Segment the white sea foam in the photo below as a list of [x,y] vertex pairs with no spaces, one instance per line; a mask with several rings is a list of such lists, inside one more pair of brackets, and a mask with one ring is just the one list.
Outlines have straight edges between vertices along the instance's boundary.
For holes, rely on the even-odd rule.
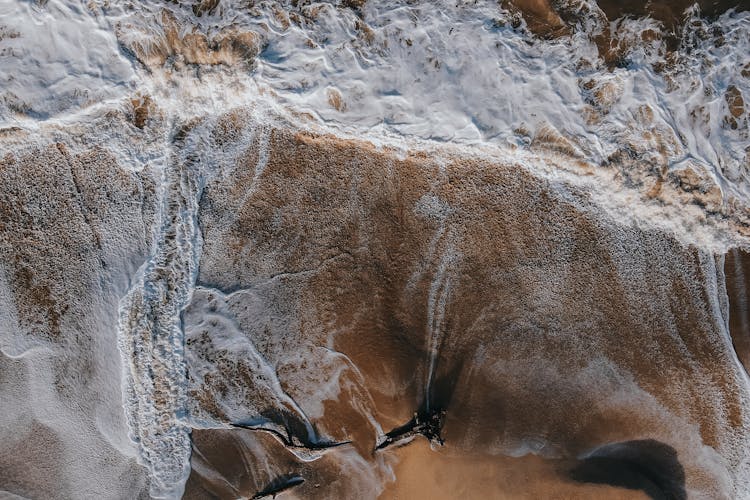
[[[493,2],[420,2],[368,1],[360,12],[325,2],[293,7],[290,2],[220,2],[214,10],[198,16],[188,6],[155,0],[84,6],[75,0],[53,0],[40,4],[6,1],[0,7],[0,57],[8,71],[1,90],[5,98],[0,104],[0,124],[36,130],[65,122],[65,117],[130,94],[150,95],[166,116],[181,117],[215,115],[240,106],[272,108],[276,115],[302,111],[330,130],[391,144],[401,141],[420,147],[446,142],[486,151],[497,148],[533,149],[555,135],[564,138],[566,151],[597,167],[619,153],[637,158],[636,168],[678,170],[688,165],[702,170],[721,190],[721,195],[750,203],[750,162],[747,108],[731,127],[727,92],[732,86],[746,100],[750,93],[750,29],[750,13],[727,12],[711,24],[691,13],[678,57],[666,65],[666,43],[659,39],[644,43],[642,34],[660,29],[652,19],[623,19],[609,26],[616,41],[633,45],[618,68],[609,69],[600,58],[592,37],[607,26],[592,4],[573,34],[553,40],[534,39],[525,29],[511,27],[512,16]],[[169,48],[163,13],[168,12],[180,37],[197,33],[209,39],[223,33],[255,32],[261,48],[252,65],[190,65],[176,52],[159,67],[143,67],[133,50],[160,44]],[[155,134],[142,134],[142,139],[112,140],[110,145],[145,162],[153,159],[152,146],[139,144]],[[112,134],[98,138],[95,131],[87,135],[88,142],[108,141]],[[613,175],[604,175],[598,181],[618,184]],[[604,190],[600,201],[609,202],[609,190]],[[82,98],[79,88],[97,94]],[[678,229],[688,236],[691,228]]]
[[184,335],[179,314],[191,299],[200,252],[201,240],[195,221],[199,196],[203,186],[204,164],[200,152],[204,150],[200,133],[179,138],[180,131],[175,131],[175,137],[169,138],[184,148],[177,151],[167,151],[162,169],[161,208],[157,223],[159,227],[152,256],[144,265],[128,294],[121,300],[119,343],[123,361],[125,411],[132,438],[140,447],[140,460],[149,470],[151,477],[151,496],[158,498],[175,498],[181,496],[189,473],[190,442],[189,428],[181,419],[186,409],[186,380],[184,358]]
[[134,85],[136,76],[131,64],[120,52],[108,19],[83,2],[71,1],[36,2],[32,1],[1,0],[0,8],[0,121],[13,121],[16,113],[26,114],[32,118],[42,120],[121,95]]
[[[221,2],[214,10],[199,17],[184,6],[155,1],[86,7],[72,0],[51,0],[43,5],[7,1],[0,8],[5,35],[0,44],[7,73],[4,94],[13,94],[30,107],[29,116],[41,120],[137,87],[153,87],[151,82],[166,77],[158,86],[177,97],[191,87],[214,87],[202,94],[202,105],[189,109],[211,111],[236,104],[258,89],[237,84],[251,78],[258,86],[270,88],[283,103],[329,123],[441,141],[524,145],[542,127],[550,127],[571,139],[589,161],[602,162],[619,149],[643,148],[645,157],[657,146],[638,127],[656,130],[672,145],[663,152],[670,166],[691,159],[707,167],[727,189],[747,194],[747,123],[741,120],[736,129],[726,126],[727,106],[723,95],[731,84],[746,97],[750,94],[750,79],[741,75],[750,63],[750,14],[728,12],[711,24],[696,17],[687,28],[682,56],[674,71],[656,72],[653,65],[664,61],[664,42],[635,43],[622,66],[611,71],[601,62],[590,36],[603,28],[600,18],[584,19],[574,35],[553,40],[532,40],[527,31],[511,28],[510,16],[494,2],[417,2],[407,5],[389,0],[367,1],[361,13],[324,2],[293,8],[289,2]],[[221,83],[206,76],[207,70],[191,71],[178,85],[177,70],[146,71],[118,47],[117,32],[124,48],[131,39],[148,36],[163,40],[162,11],[171,11],[182,36],[194,32],[210,35],[229,29],[259,33],[263,45],[254,70],[231,68]],[[659,28],[654,21],[629,19],[610,26],[618,41],[639,41],[644,30]],[[606,101],[598,104],[598,117],[592,121],[589,91],[581,86],[589,79],[605,87]],[[645,104],[654,112],[647,124],[639,124],[636,116]],[[0,118],[14,122],[10,104],[7,97]],[[706,34],[720,30],[723,43]],[[340,105],[330,105],[332,92],[340,97]],[[174,102],[177,108],[185,106],[184,96]]]
[[219,150],[211,140],[211,132],[217,123],[211,118],[195,123],[176,113],[168,119],[175,125],[166,141],[168,145],[158,169],[161,173],[161,207],[153,243],[153,255],[144,265],[125,298],[121,301],[120,320],[120,344],[125,370],[126,411],[133,439],[140,444],[142,461],[150,470],[152,477],[152,496],[169,498],[179,496],[189,473],[190,450],[187,393],[188,385],[184,352],[185,336],[181,315],[193,295],[202,245],[200,231],[197,225],[198,202],[205,183],[241,154],[230,147]]

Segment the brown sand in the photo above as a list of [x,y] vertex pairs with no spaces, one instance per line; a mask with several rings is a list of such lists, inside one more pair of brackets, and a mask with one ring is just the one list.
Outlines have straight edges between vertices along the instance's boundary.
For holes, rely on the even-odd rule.
[[[304,498],[367,497],[366,485],[388,478],[387,465],[395,456],[403,458],[390,492],[412,496],[418,486],[456,498],[475,491],[566,495],[600,497],[603,486],[580,485],[566,478],[566,462],[500,458],[536,443],[545,454],[570,461],[614,442],[653,440],[669,448],[677,459],[684,490],[717,498],[731,497],[735,486],[729,468],[748,421],[742,409],[742,380],[722,332],[709,286],[717,277],[719,258],[657,232],[617,224],[592,208],[588,194],[576,188],[557,186],[514,164],[450,157],[440,166],[427,154],[414,153],[401,158],[362,142],[275,128],[270,137],[268,163],[251,191],[258,155],[255,143],[235,169],[206,186],[199,216],[204,238],[199,284],[226,292],[226,320],[246,336],[275,370],[285,391],[304,407],[314,406],[334,364],[323,364],[315,349],[328,345],[350,367],[341,379],[348,388],[326,402],[324,414],[312,419],[321,434],[333,440],[353,440],[353,445],[326,454],[323,461],[271,467],[271,471],[323,478],[294,488]],[[429,401],[446,412],[444,452],[429,455],[421,438],[405,448],[372,452],[378,438],[369,416],[387,431],[406,422]],[[202,389],[218,397],[237,379],[221,368]],[[250,464],[282,460],[278,451],[265,445],[255,448]],[[261,489],[273,475],[249,480],[241,473],[244,491]],[[203,444],[215,454],[227,445]],[[229,442],[238,431],[224,431]],[[469,482],[458,478],[476,471]],[[195,477],[187,486],[205,484]]]
[[418,438],[407,446],[396,448],[389,452],[398,456],[399,461],[395,469],[395,481],[389,484],[379,498],[383,500],[417,500],[421,499],[442,500],[489,498],[500,499],[516,499],[583,500],[592,499],[627,500],[648,499],[643,492],[602,485],[576,483],[565,477],[563,473],[569,462],[558,460],[547,460],[531,455],[518,458],[452,453],[448,447],[432,449],[425,439]]

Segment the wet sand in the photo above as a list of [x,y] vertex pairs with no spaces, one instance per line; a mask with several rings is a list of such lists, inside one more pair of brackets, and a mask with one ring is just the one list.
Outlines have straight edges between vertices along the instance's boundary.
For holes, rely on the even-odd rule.
[[[750,402],[746,374],[750,361],[750,254],[734,249],[724,256],[701,230],[733,232],[744,203],[729,199],[723,185],[691,169],[666,171],[686,151],[654,141],[624,153],[637,163],[653,148],[665,163],[643,166],[643,177],[658,178],[648,205],[639,197],[644,191],[613,155],[600,168],[583,162],[590,151],[550,127],[518,128],[519,140],[490,158],[468,148],[396,149],[320,131],[310,120],[299,126],[245,107],[217,117],[223,103],[201,117],[182,122],[172,103],[140,93],[121,109],[104,109],[110,127],[135,129],[126,149],[105,127],[103,139],[84,127],[52,120],[46,137],[27,129],[28,145],[0,158],[0,379],[0,488],[30,497],[146,498],[159,477],[143,460],[170,467],[169,493],[180,494],[189,447],[193,447],[185,499],[279,497],[284,498],[750,498]],[[629,65],[626,54],[637,45],[666,39],[665,66],[684,46],[677,48],[688,0],[641,3],[603,1],[586,13],[577,1],[520,0],[512,2],[537,37],[556,38],[573,34],[583,16],[592,16],[592,35],[610,69]],[[164,17],[165,39],[133,53],[146,67],[203,70],[214,66],[252,71],[258,57],[268,69],[276,56],[254,32],[221,31],[209,37]],[[154,325],[151,306],[171,302],[169,325],[175,326],[169,365],[150,365],[163,349],[138,346],[121,359],[117,343],[129,345],[127,331],[153,340],[159,332],[121,328],[122,299],[138,280],[142,263],[155,260],[164,291],[146,299],[136,325]],[[134,439],[122,407],[147,423],[179,424],[183,457]],[[746,91],[736,81],[716,96],[724,129],[741,134],[746,126]],[[123,399],[122,369],[135,359],[146,388],[153,381],[160,414]],[[595,113],[606,113],[618,89],[592,79],[569,85]],[[609,21],[647,14],[663,24],[664,32],[647,27],[622,47]],[[206,170],[222,170],[213,177],[168,177],[157,165],[165,149],[173,154],[168,166],[178,172],[208,156]],[[634,121],[650,139],[660,135],[653,109],[638,100]],[[153,257],[153,229],[184,216],[195,233],[165,231]],[[359,101],[331,86],[327,104],[343,115]],[[748,2],[701,2],[702,13],[710,18],[733,6],[749,8]],[[357,32],[368,39],[362,1],[346,1],[337,9],[355,8]],[[604,197],[626,195],[637,207],[621,216]],[[722,48],[726,34],[717,24],[699,36]],[[192,10],[200,17],[222,10],[211,0]],[[187,403],[164,382],[176,374],[176,390],[189,385]],[[672,226],[664,207],[688,213]],[[153,139],[159,154],[133,152]],[[403,48],[440,47],[403,38]],[[158,431],[151,443],[166,444],[175,436]],[[176,288],[184,289],[187,305],[169,298]],[[167,278],[176,269],[185,279],[177,286]],[[160,201],[162,190],[190,187]],[[481,30],[501,28],[489,17]],[[454,72],[435,59],[431,69]],[[14,126],[0,131],[11,136],[22,130]],[[676,197],[661,193],[669,182]]]
[[645,500],[650,497],[640,491],[601,485],[577,483],[567,478],[565,472],[572,466],[571,461],[547,460],[532,455],[519,458],[452,453],[450,447],[434,449],[423,439],[417,439],[411,444],[388,451],[398,457],[399,461],[395,468],[395,481],[388,484],[379,498],[383,500],[429,499],[446,500],[461,498],[530,499],[570,500],[577,499]]
[[[676,241],[671,235],[621,224],[593,211],[585,191],[552,183],[514,164],[452,157],[437,165],[428,154],[395,155],[362,142],[276,128],[270,135],[263,179],[246,195],[260,148],[254,143],[241,164],[205,188],[200,216],[204,241],[198,293],[184,320],[188,332],[202,316],[204,293],[214,297],[205,304],[215,321],[200,323],[228,346],[251,341],[261,358],[273,368],[282,391],[300,407],[294,425],[277,419],[274,425],[304,441],[303,418],[326,440],[352,443],[325,451],[321,459],[306,462],[261,430],[194,431],[194,461],[202,455],[217,457],[202,469],[194,466],[186,495],[226,480],[245,494],[261,491],[276,479],[297,474],[305,480],[288,491],[302,498],[413,496],[422,488],[431,496],[534,495],[543,497],[557,491],[569,498],[617,495],[636,499],[643,489],[680,499],[686,494],[728,498],[738,485],[731,464],[747,425],[742,378],[720,328],[719,305],[709,288],[720,276],[720,257]],[[191,347],[197,357],[223,358],[209,378],[196,379],[195,393],[211,394],[214,402],[194,409],[208,417],[227,422],[214,408],[271,408],[275,399],[257,390],[236,399],[241,383],[236,370],[249,356],[205,343]],[[446,413],[439,437],[446,445],[433,453],[420,435],[403,448],[397,442],[375,451],[386,433],[407,423],[418,412],[428,416],[439,411]],[[235,447],[246,460],[218,458]]]

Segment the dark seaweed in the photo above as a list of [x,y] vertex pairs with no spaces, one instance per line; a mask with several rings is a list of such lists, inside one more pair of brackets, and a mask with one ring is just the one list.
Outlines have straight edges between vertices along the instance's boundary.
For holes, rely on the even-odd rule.
[[413,418],[403,425],[395,428],[387,433],[382,441],[376,446],[376,450],[382,449],[416,435],[422,435],[432,442],[443,445],[444,441],[441,436],[441,431],[443,426],[445,415],[445,410],[438,409],[430,412],[427,412],[423,410],[415,413]]

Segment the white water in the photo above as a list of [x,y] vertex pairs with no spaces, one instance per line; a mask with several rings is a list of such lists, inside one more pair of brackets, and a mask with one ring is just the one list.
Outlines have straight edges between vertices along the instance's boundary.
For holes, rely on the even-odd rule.
[[185,410],[184,336],[180,323],[180,311],[190,300],[200,247],[199,236],[193,223],[197,210],[197,201],[200,190],[199,167],[171,152],[166,155],[163,171],[162,210],[159,218],[161,226],[152,258],[145,264],[135,284],[121,302],[119,342],[123,358],[126,401],[125,408],[132,439],[140,444],[141,461],[149,470],[151,477],[151,495],[157,498],[180,496],[189,472],[190,441],[188,427],[179,422],[179,417]]
[[[239,92],[235,85],[248,77],[262,88],[272,89],[281,102],[333,125],[440,141],[526,145],[543,126],[563,134],[587,160],[598,164],[622,147],[648,158],[661,143],[666,145],[661,154],[671,167],[692,161],[709,170],[726,190],[748,195],[747,151],[748,131],[746,120],[734,131],[723,122],[728,113],[725,91],[732,84],[747,98],[750,93],[750,78],[741,74],[750,70],[750,13],[726,13],[711,25],[697,19],[684,36],[689,46],[673,69],[660,75],[652,64],[663,61],[666,49],[662,41],[641,42],[641,32],[659,27],[651,20],[628,20],[612,26],[619,42],[636,42],[623,67],[609,71],[601,62],[590,36],[603,30],[604,22],[594,15],[582,18],[582,27],[570,37],[530,43],[529,33],[509,27],[511,16],[494,2],[418,2],[408,6],[392,1],[368,1],[360,19],[355,11],[328,3],[315,3],[295,9],[287,2],[257,2],[253,8],[237,1],[221,2],[214,12],[197,18],[189,7],[153,1],[115,4],[89,8],[70,0],[52,0],[43,5],[5,0],[0,5],[0,21],[5,32],[19,35],[0,39],[0,58],[6,71],[0,117],[10,124],[29,119],[43,119],[132,91],[156,77],[117,46],[133,47],[135,41],[163,43],[162,10],[170,11],[184,35],[193,32],[214,36],[231,30],[257,32],[263,43],[253,71],[244,67],[175,71],[174,61],[152,71],[174,77],[178,71],[192,75],[175,86],[202,86],[201,72],[223,71],[236,75],[211,92],[214,96]],[[596,83],[594,90],[604,88],[605,100],[591,107],[590,92],[581,86],[590,79]],[[700,34],[721,30],[724,43],[718,47],[713,36]],[[333,91],[341,96],[339,111],[328,103]],[[644,122],[641,117],[644,104],[653,110],[653,119]],[[216,103],[207,98],[199,107],[214,112]],[[29,108],[25,116],[14,115],[13,108]]]

